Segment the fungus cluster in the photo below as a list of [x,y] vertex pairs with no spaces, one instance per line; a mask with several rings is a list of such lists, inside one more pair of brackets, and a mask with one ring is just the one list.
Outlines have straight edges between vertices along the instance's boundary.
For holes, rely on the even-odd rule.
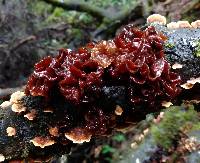
[[162,25],[166,25],[167,27],[167,28],[171,29],[186,28],[193,28],[195,29],[200,28],[200,20],[197,20],[191,23],[191,24],[187,21],[183,21],[183,20],[176,22],[171,22],[167,24],[167,22],[166,17],[163,16],[159,14],[154,14],[150,15],[147,19],[147,23],[150,24],[154,23]]
[[164,56],[163,47],[163,43],[165,39],[162,35],[157,33],[153,27],[149,27],[144,31],[137,29],[130,25],[128,25],[123,29],[121,33],[112,40],[106,41],[101,41],[95,44],[93,43],[89,44],[85,47],[81,48],[77,51],[66,50],[64,49],[60,50],[59,54],[56,58],[49,57],[45,58],[35,65],[35,70],[29,79],[26,89],[26,95],[43,96],[49,98],[51,93],[54,89],[59,91],[59,93],[72,103],[78,105],[82,103],[90,103],[94,100],[94,96],[101,96],[103,86],[110,85],[126,85],[131,103],[154,102],[157,96],[175,97],[179,92],[178,84],[180,83],[180,77],[174,73],[170,71],[170,66]]
[[146,105],[150,107],[154,107],[157,100],[169,100],[177,96],[180,91],[179,85],[181,81],[179,76],[175,73],[171,71],[170,66],[165,57],[163,49],[163,45],[166,38],[161,34],[156,31],[154,27],[150,26],[143,31],[135,28],[131,25],[127,25],[113,40],[101,41],[97,43],[91,43],[75,51],[67,49],[61,49],[57,57],[54,58],[49,56],[43,59],[35,65],[35,69],[33,73],[30,77],[25,90],[26,95],[38,96],[42,96],[51,101],[57,95],[61,96],[69,103],[77,107],[80,117],[84,117],[84,132],[93,133],[94,135],[103,134],[107,131],[107,125],[111,118],[110,113],[114,113],[119,116],[123,115],[123,107],[120,112],[116,107],[121,108],[116,103],[114,107],[111,105],[102,104],[99,105],[99,101],[106,98],[104,91],[105,87],[114,86],[124,86],[127,94],[128,102],[133,106],[148,104]]
[[[108,135],[114,130],[120,131],[131,124],[144,119],[147,114],[163,107],[169,107],[176,104],[181,96],[189,95],[183,91],[181,95],[177,97],[182,89],[191,89],[196,83],[200,83],[200,79],[198,75],[192,78],[183,84],[178,73],[182,76],[182,81],[184,81],[185,69],[186,65],[181,61],[166,59],[163,47],[164,43],[166,48],[166,37],[157,31],[153,26],[148,26],[144,31],[129,25],[123,28],[114,39],[95,43],[90,43],[85,46],[75,51],[67,49],[61,49],[56,57],[47,57],[36,63],[34,73],[30,76],[24,93],[19,91],[11,95],[10,101],[3,102],[0,106],[1,112],[3,116],[0,125],[2,129],[0,133],[1,139],[0,144],[6,145],[0,152],[0,162],[10,158],[11,153],[13,158],[18,158],[32,156],[36,157],[49,156],[53,153],[66,153],[66,147],[69,151],[73,143],[78,143],[89,142],[92,137],[100,135]],[[158,15],[154,15],[148,18],[147,23],[151,23],[160,24],[159,27],[164,27],[164,30],[170,30],[170,35],[164,32],[169,39],[174,38],[171,28],[175,34],[180,31],[172,27],[165,28],[166,19]],[[132,148],[137,148],[139,142],[141,142],[150,131],[147,127],[143,133],[135,137],[136,142],[131,143]],[[152,121],[157,125],[161,123],[164,116],[162,111],[160,115]],[[187,28],[187,23],[181,22],[175,24],[179,24],[178,28]],[[186,103],[199,103],[198,99],[187,100]],[[199,72],[198,68],[191,70],[190,74]],[[183,46],[177,46],[173,43],[173,48],[177,48],[182,50]],[[182,53],[173,52],[181,57]],[[195,21],[197,26],[200,21]],[[17,143],[17,150],[15,147]]]

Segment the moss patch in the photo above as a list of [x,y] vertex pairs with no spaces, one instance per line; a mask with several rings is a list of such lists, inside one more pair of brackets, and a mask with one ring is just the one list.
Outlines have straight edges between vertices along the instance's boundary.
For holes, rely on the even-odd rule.
[[172,43],[167,43],[166,42],[165,47],[171,49],[175,47],[176,46]]
[[200,128],[198,113],[195,111],[193,106],[173,106],[175,107],[171,107],[165,112],[164,117],[160,123],[152,126],[151,128],[151,132],[154,140],[155,140],[155,143],[167,149],[171,147],[172,146],[174,141],[176,141],[179,137],[181,132],[183,133],[190,131],[194,129]]
[[200,40],[199,40],[195,42],[196,46],[194,54],[198,57],[200,57]]

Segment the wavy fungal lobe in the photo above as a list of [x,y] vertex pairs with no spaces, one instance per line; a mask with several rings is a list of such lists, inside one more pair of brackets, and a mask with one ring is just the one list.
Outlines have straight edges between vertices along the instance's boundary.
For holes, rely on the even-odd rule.
[[[90,43],[76,51],[72,51],[68,49],[61,49],[57,57],[46,57],[35,65],[35,69],[33,73],[30,77],[26,87],[25,95],[42,96],[48,101],[55,99],[64,99],[68,103],[74,107],[74,111],[78,116],[84,131],[93,135],[105,134],[111,126],[115,126],[118,122],[119,116],[115,114],[116,106],[122,107],[123,113],[119,114],[122,117],[127,115],[131,111],[138,106],[144,106],[148,108],[156,108],[157,105],[161,105],[160,101],[172,99],[178,95],[180,91],[180,77],[175,73],[171,71],[170,66],[165,57],[163,49],[163,44],[166,39],[162,34],[157,32],[154,27],[150,26],[143,31],[135,28],[131,25],[127,25],[113,40],[101,41],[97,43]],[[122,118],[122,121],[127,118]]]
[[133,26],[129,25],[123,29],[121,33],[112,40],[106,41],[101,41],[95,44],[91,43],[86,46],[81,48],[76,51],[72,51],[68,49],[64,49],[60,50],[59,54],[56,58],[48,57],[45,58],[35,65],[35,69],[27,84],[26,91],[27,95],[50,97],[51,92],[55,89],[64,97],[73,104],[80,105],[83,103],[89,103],[93,102],[94,96],[101,96],[102,90],[103,87],[109,85],[124,85],[127,87],[129,100],[134,104],[146,102],[153,104],[157,97],[162,97],[171,98],[176,96],[179,92],[178,84],[180,83],[180,77],[173,72],[171,72],[169,63],[166,61],[163,50],[163,45],[165,37],[155,31],[154,27],[149,27],[143,31],[136,29]]

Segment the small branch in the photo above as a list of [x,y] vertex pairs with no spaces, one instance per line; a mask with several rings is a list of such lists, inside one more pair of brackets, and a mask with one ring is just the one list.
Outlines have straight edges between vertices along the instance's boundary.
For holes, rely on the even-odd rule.
[[112,13],[105,9],[97,7],[88,3],[89,2],[81,2],[76,0],[74,1],[61,2],[53,0],[40,0],[43,1],[54,6],[55,7],[60,7],[64,9],[65,10],[74,10],[82,12],[85,12],[93,16],[93,17],[100,18],[101,20],[101,24],[97,29],[97,30],[92,33],[92,40],[93,40],[98,36],[105,33],[105,36],[111,33],[111,35],[113,35],[117,29],[119,27],[123,24],[126,24],[128,21],[130,16],[134,18],[142,18],[143,16],[143,7],[141,2],[137,2],[134,4],[133,4],[128,8],[124,9],[119,12],[117,11],[113,13]]
[[57,24],[53,26],[48,27],[44,29],[42,29],[42,31],[45,30],[49,30],[58,31],[62,31],[67,29],[68,27],[69,29],[69,25],[65,23],[60,23],[62,24]]
[[50,0],[40,0],[57,7],[60,7],[66,10],[74,10],[82,12],[85,12],[95,17],[103,19],[106,18],[111,21],[116,22],[114,21],[119,21],[123,20],[129,16],[135,9],[137,7],[142,3],[138,2],[133,5],[127,9],[125,9],[119,12],[114,13],[110,13],[108,10],[101,8],[95,6],[90,4],[87,2],[83,2],[75,0],[71,1],[68,1],[63,3],[58,1]]
[[56,7],[60,7],[66,10],[74,10],[82,12],[86,12],[95,17],[102,18],[109,18],[109,13],[105,10],[101,8],[94,6],[86,2],[76,1],[76,0],[64,2],[64,3],[58,1],[50,0],[41,0]]
[[13,48],[12,46],[10,50],[11,52],[15,50],[24,44],[32,40],[35,40],[36,38],[36,37],[32,35],[27,37],[23,39],[22,39],[16,44],[14,44]]
[[184,6],[184,9],[182,13],[181,12],[182,16],[184,14],[186,14],[190,11],[195,9],[196,8],[200,7],[200,0],[194,0],[190,2]]
[[[124,10],[115,15],[111,20],[105,23],[106,22],[102,22],[100,26],[92,33],[92,38],[94,39],[98,37],[100,35],[104,35],[106,36],[112,34],[110,35],[114,35],[117,29],[123,25],[123,24],[127,24],[130,20],[134,20],[135,25],[142,24],[144,23],[143,12],[143,7],[140,3],[136,3],[138,4],[133,5],[131,9],[127,10]],[[101,39],[105,39],[104,36],[103,38],[99,38]]]

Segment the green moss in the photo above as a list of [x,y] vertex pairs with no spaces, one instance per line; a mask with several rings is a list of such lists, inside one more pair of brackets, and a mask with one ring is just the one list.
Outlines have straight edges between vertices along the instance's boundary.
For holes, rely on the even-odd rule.
[[199,40],[195,42],[196,46],[196,48],[194,54],[198,57],[200,57],[200,40]]
[[175,47],[175,45],[171,43],[167,43],[166,42],[165,47],[172,49],[171,48]]
[[193,128],[195,128],[200,127],[199,118],[197,112],[195,111],[193,106],[173,106],[175,107],[171,107],[165,112],[164,117],[160,123],[152,126],[151,128],[151,132],[154,140],[156,144],[160,145],[165,148],[170,148],[174,140],[177,140],[177,136],[179,136],[180,132],[181,131],[189,126],[193,126],[193,124],[199,124]]
[[28,0],[28,8],[29,10],[37,15],[41,16],[45,16],[46,14],[50,13],[53,7],[50,5],[44,2],[35,0]]
[[125,135],[123,134],[116,134],[118,135],[114,135],[112,139],[115,141],[120,142],[122,142],[126,140]]
[[101,153],[104,154],[113,153],[117,150],[116,149],[108,145],[104,145],[102,148]]
[[191,130],[195,130],[193,131],[197,130],[200,130],[200,122],[199,122],[195,124],[194,124]]

